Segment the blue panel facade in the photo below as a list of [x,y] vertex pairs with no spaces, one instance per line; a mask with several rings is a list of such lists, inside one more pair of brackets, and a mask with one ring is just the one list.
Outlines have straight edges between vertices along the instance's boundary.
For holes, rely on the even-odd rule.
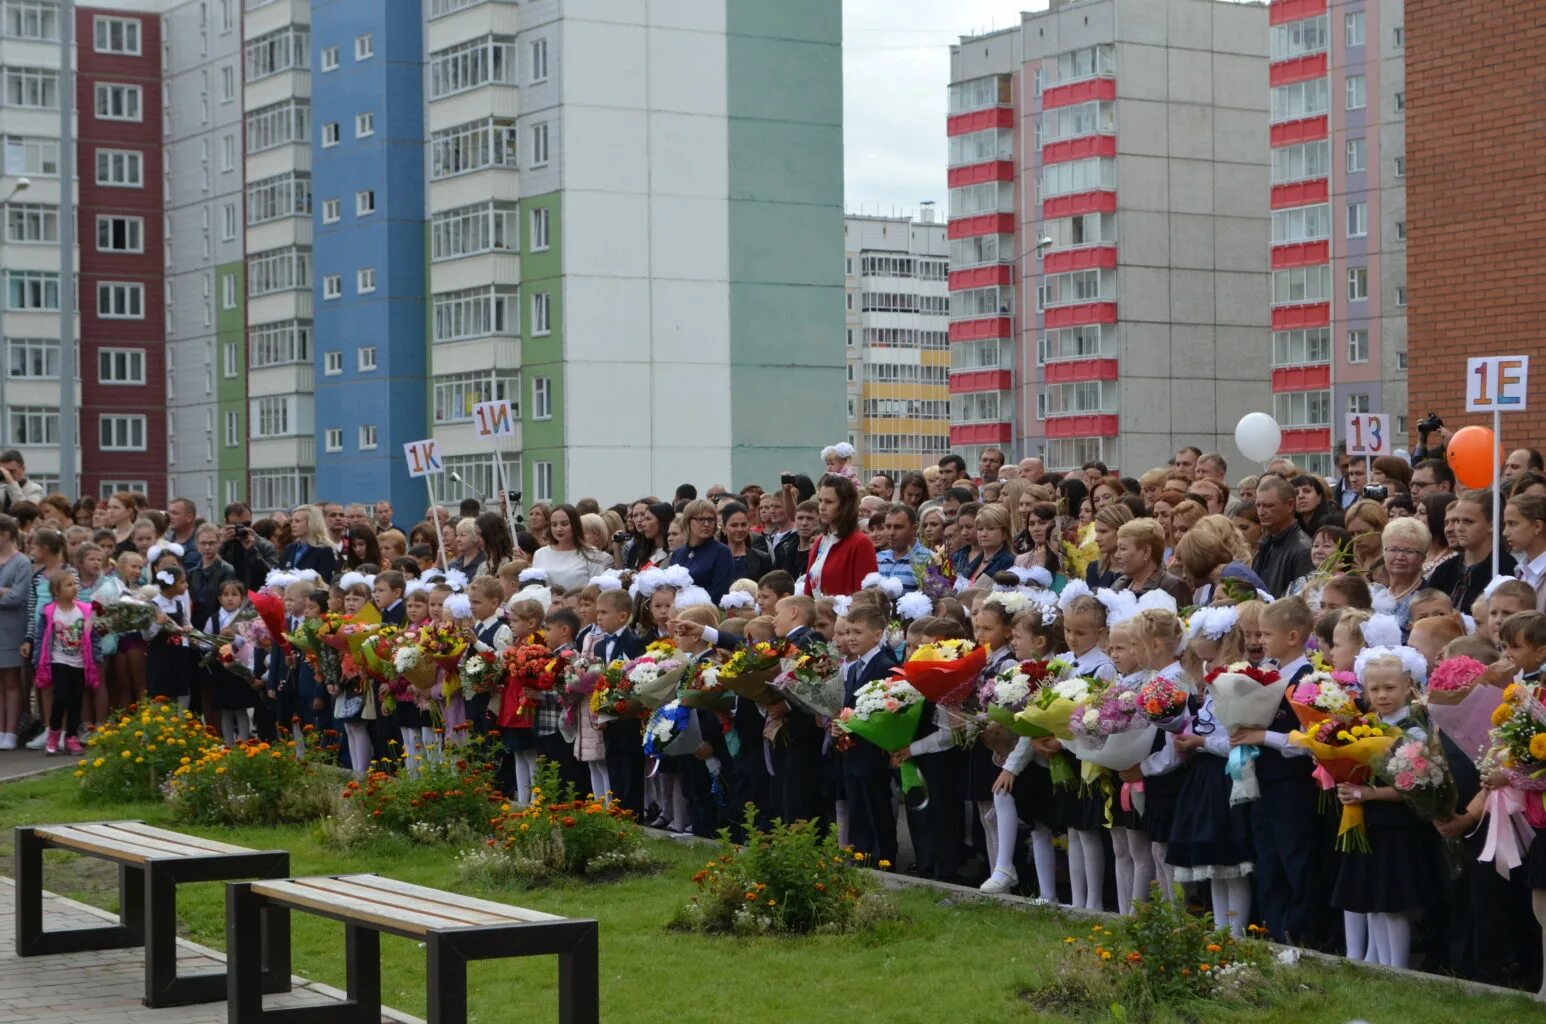
[[[316,366],[317,491],[328,500],[370,502],[386,496],[398,508],[423,508],[424,486],[407,475],[402,445],[429,436],[425,381],[427,370],[424,305],[426,293],[422,6],[420,0],[312,0],[311,33],[313,80],[314,355]],[[336,46],[339,67],[323,73],[320,51]],[[329,352],[342,352],[342,373],[327,374]],[[323,147],[322,134],[332,124],[338,125],[339,144]],[[371,114],[373,132],[359,138],[356,118]],[[374,291],[361,291],[359,272],[374,270]],[[329,432],[342,430],[342,451],[327,451]],[[375,448],[362,447],[361,427],[375,427]],[[373,192],[374,213],[359,210],[359,193]],[[341,296],[326,298],[328,277],[338,276]],[[374,347],[374,368],[362,369],[361,349]],[[324,224],[329,200],[338,200],[338,221]],[[369,35],[370,56],[357,59],[359,37]]]

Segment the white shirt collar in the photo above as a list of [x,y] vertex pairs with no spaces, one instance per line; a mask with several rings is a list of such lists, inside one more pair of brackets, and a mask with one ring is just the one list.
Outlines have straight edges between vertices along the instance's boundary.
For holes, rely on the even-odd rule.
[[1546,573],[1546,552],[1543,553],[1527,563],[1520,562],[1518,566],[1519,578],[1538,588]]
[[1278,670],[1280,677],[1291,679],[1300,669],[1309,665],[1307,657],[1301,656],[1282,666]]

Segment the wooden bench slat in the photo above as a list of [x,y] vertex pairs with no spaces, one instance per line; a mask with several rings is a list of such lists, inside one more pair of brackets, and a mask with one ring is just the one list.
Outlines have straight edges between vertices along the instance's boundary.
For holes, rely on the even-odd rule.
[[422,935],[430,932],[466,926],[461,922],[450,918],[396,909],[377,903],[346,897],[292,881],[261,881],[252,883],[252,892],[261,896],[272,898],[327,914],[342,913],[376,927]]
[[187,845],[177,841],[137,835],[115,829],[110,825],[91,824],[77,827],[77,831],[90,836],[108,845],[123,844],[138,848],[158,851],[159,856],[166,858],[182,858],[218,855],[213,851]]
[[516,923],[510,915],[496,914],[457,907],[386,889],[357,884],[348,878],[332,878],[325,884],[311,884],[315,889],[377,904],[390,911],[401,909],[433,916],[447,917],[468,926],[507,924]]
[[564,921],[569,918],[505,904],[384,878],[378,875],[347,875],[340,878],[355,884],[383,890],[394,895],[407,895],[453,908],[490,914],[512,921],[523,922]]
[[221,842],[201,837],[188,835],[152,826],[141,822],[124,821],[103,823],[105,825],[119,830],[141,834],[146,837],[177,841],[189,846],[202,848],[217,853],[244,854],[259,852],[249,848]]
[[104,839],[73,827],[65,826],[53,826],[36,830],[36,834],[54,844],[80,850],[110,859],[138,863],[168,857],[164,851],[130,843]]

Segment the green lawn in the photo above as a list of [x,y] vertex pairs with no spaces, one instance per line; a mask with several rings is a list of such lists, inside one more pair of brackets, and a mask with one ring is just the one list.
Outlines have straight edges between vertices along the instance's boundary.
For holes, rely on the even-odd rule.
[[[472,888],[469,894],[601,922],[602,1018],[609,1024],[846,1021],[855,1024],[955,1024],[1008,1021],[1065,1024],[1077,1018],[1037,1010],[1021,993],[1047,983],[1056,969],[1064,935],[1083,926],[1065,925],[1056,914],[972,903],[940,908],[939,895],[916,889],[898,894],[902,917],[865,936],[741,940],[670,932],[663,926],[693,889],[687,878],[708,858],[704,847],[657,842],[665,867],[659,874],[614,883],[570,884],[519,892]],[[1455,987],[1398,982],[1350,968],[1299,967],[1304,988],[1288,1005],[1227,1013],[1231,1024],[1339,1024],[1351,1020],[1466,1024],[1546,1018],[1531,1001],[1464,997]],[[295,874],[375,872],[420,884],[460,890],[450,852],[417,847],[402,854],[343,855],[321,846],[308,827],[273,829],[182,829],[255,848],[289,848]],[[0,870],[9,866],[13,825],[113,818],[139,818],[174,827],[159,804],[140,804],[107,810],[78,802],[75,780],[66,772],[0,787]],[[556,1019],[555,960],[474,963],[469,972],[473,1020],[543,1022]],[[296,913],[293,960],[297,973],[341,987],[344,982],[340,925]],[[383,940],[383,996],[388,1004],[420,1016],[425,1013],[423,956],[412,942],[388,937]],[[117,876],[101,862],[50,853],[46,887],[83,901],[114,910]],[[179,906],[182,934],[203,944],[223,948],[223,895],[219,885],[183,886]]]

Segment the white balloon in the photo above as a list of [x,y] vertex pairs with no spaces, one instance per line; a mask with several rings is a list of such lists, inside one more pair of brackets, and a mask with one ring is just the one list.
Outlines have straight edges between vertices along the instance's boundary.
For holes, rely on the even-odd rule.
[[1235,439],[1237,447],[1248,460],[1256,462],[1265,462],[1277,454],[1282,438],[1281,427],[1271,415],[1254,411],[1242,417],[1235,430]]

